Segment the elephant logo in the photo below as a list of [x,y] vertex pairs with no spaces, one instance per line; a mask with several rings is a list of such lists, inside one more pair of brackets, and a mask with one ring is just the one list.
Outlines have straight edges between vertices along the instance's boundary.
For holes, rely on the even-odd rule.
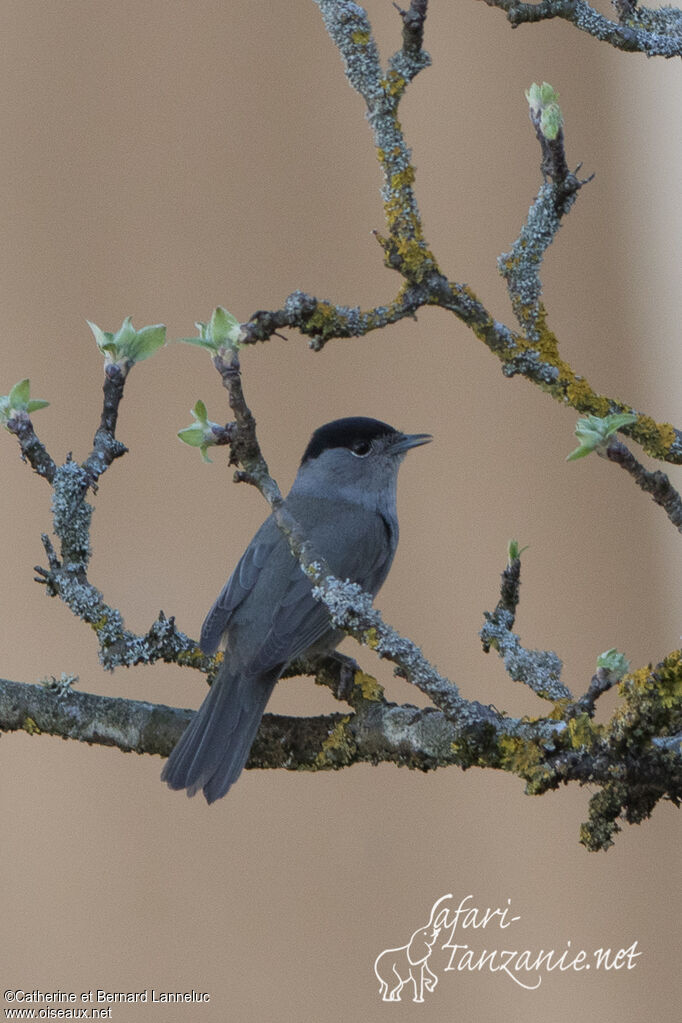
[[452,894],[447,894],[439,899],[432,907],[428,923],[415,931],[406,945],[382,951],[377,957],[374,964],[374,970],[380,986],[379,991],[383,1001],[401,1001],[401,990],[408,984],[412,985],[413,1001],[419,1003],[424,1002],[424,991],[433,992],[439,979],[427,964],[433,947],[443,927],[447,914],[447,908],[440,909],[442,903],[452,898]]

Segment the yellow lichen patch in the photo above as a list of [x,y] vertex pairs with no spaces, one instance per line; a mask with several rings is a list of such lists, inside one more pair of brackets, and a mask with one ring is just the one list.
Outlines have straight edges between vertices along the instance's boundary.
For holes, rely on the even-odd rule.
[[37,735],[42,734],[42,731],[37,724],[31,717],[28,716],[24,718],[22,725],[23,730],[27,732],[30,735]]
[[[202,666],[205,660],[206,656],[199,646],[194,646],[190,651],[182,651],[178,654],[176,663],[181,666],[196,667]],[[216,667],[223,659],[223,653],[219,652],[215,657]]]
[[384,696],[384,689],[373,676],[367,674],[360,670],[354,673],[353,679],[354,685],[360,689],[363,699],[368,701],[381,702]]
[[336,311],[334,307],[331,303],[324,301],[318,302],[314,312],[309,316],[306,325],[312,328],[318,329],[322,329],[335,320],[336,315]]
[[[335,306],[326,301],[318,301],[314,311],[307,317],[305,325],[305,333],[319,336],[326,340],[333,337],[343,336],[348,328],[347,320],[340,316]],[[317,575],[315,570],[308,569],[307,571],[311,578],[316,579]]]
[[665,458],[669,452],[676,438],[675,428],[669,423],[658,423],[648,416],[642,414],[638,416],[637,422],[632,426],[632,434],[648,453],[657,458]]
[[627,674],[619,686],[620,695],[626,696],[633,692],[642,695],[655,694],[662,697],[670,706],[672,702],[682,701],[682,650],[673,651],[659,664],[654,668],[650,665],[641,668]]
[[649,690],[653,690],[655,684],[652,674],[652,664],[642,667],[625,675],[619,686],[619,691],[621,695],[626,696],[630,690],[637,690],[642,691]]
[[422,240],[420,235],[415,237],[405,237],[404,225],[392,225],[393,237],[389,239],[385,247],[385,264],[393,269],[398,269],[412,283],[421,283],[430,275],[439,272],[435,258]]
[[[575,374],[565,362],[566,371],[563,375],[563,379],[568,381],[565,385],[565,393],[569,404],[578,411],[604,417],[611,411],[611,405],[608,399],[595,393],[587,380],[583,377]],[[559,380],[562,381],[562,375]]]
[[390,70],[387,78],[381,80],[381,86],[387,94],[394,98],[402,96],[408,83],[404,77],[394,70]]
[[552,711],[548,716],[550,720],[563,720],[566,711],[572,701],[569,697],[554,701],[554,707]]
[[677,650],[669,654],[662,663],[656,666],[654,673],[648,672],[648,677],[641,685],[649,691],[660,703],[663,708],[670,710],[676,707],[682,708],[682,651]]
[[626,739],[629,744],[649,743],[653,735],[668,735],[677,733],[682,726],[682,651],[676,649],[654,668],[650,665],[629,673],[624,677],[619,687],[619,692],[623,700],[610,724],[610,732],[620,741]]
[[601,733],[602,729],[599,725],[594,724],[587,713],[582,713],[570,719],[568,723],[568,735],[570,743],[573,749],[578,749],[591,746]]
[[534,345],[543,357],[544,361],[561,368],[565,365],[559,356],[558,340],[547,324],[547,318],[546,311],[543,304],[539,302],[536,313],[535,325],[538,335]]
[[358,46],[366,46],[370,42],[371,36],[369,31],[363,30],[357,30],[352,33],[351,37],[354,44]]
[[414,169],[410,164],[402,170],[391,175],[390,182],[391,188],[397,191],[410,186],[415,182],[415,173]]
[[417,238],[412,238],[408,239],[400,239],[397,244],[396,249],[400,256],[404,271],[410,279],[417,279],[419,275],[419,271],[422,270],[426,260],[432,265],[432,258],[427,250]]
[[500,756],[500,768],[528,779],[537,774],[539,765],[543,758],[543,754],[538,745],[523,738],[505,735],[500,738],[498,745],[498,749]]
[[106,615],[102,615],[99,619],[91,623],[91,628],[97,632],[104,628],[108,623],[108,618]]
[[412,195],[411,191],[407,194],[403,191],[392,190],[384,202],[384,208],[385,218],[390,230],[393,235],[401,236],[406,235],[412,238],[422,238],[421,224],[412,207]]
[[362,636],[363,642],[372,649],[376,649],[379,643],[379,637],[375,628],[371,628],[366,630],[365,630]]
[[339,721],[323,744],[316,758],[316,766],[320,768],[335,767],[350,763],[355,752],[356,745],[347,727],[351,716],[345,716]]

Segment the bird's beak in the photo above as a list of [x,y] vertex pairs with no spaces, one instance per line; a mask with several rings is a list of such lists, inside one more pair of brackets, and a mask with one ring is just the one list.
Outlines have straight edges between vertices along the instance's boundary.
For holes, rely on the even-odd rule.
[[426,444],[432,441],[433,437],[429,434],[416,434],[406,435],[402,434],[392,443],[391,448],[392,453],[401,454],[406,452],[412,448]]

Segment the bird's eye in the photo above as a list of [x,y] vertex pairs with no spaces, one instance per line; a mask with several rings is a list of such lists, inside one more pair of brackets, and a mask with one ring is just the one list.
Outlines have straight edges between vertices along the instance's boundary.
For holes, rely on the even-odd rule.
[[371,451],[371,443],[366,440],[358,440],[351,445],[351,452],[358,457],[364,457]]

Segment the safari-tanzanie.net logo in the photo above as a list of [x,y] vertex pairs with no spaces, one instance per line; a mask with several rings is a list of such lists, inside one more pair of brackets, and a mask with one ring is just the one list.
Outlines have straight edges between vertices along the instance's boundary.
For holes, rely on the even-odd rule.
[[568,972],[633,970],[641,953],[636,940],[626,948],[603,947],[589,950],[575,948],[570,940],[564,940],[557,949],[533,949],[520,947],[513,942],[509,929],[521,919],[520,915],[512,915],[510,898],[504,908],[478,908],[473,903],[473,894],[464,896],[455,909],[452,892],[433,902],[427,921],[421,923],[404,944],[383,950],[375,960],[374,971],[379,982],[379,993],[384,1001],[400,1001],[411,994],[413,1002],[424,1002],[425,993],[433,994],[442,972],[471,972],[501,974],[528,991],[539,989],[545,974]]

